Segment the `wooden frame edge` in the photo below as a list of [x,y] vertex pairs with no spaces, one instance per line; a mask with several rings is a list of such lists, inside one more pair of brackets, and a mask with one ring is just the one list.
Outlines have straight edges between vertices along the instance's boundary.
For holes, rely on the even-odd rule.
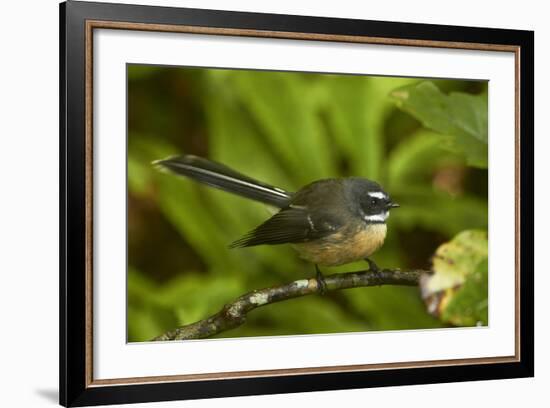
[[466,359],[421,361],[401,363],[387,363],[356,365],[328,366],[281,369],[226,372],[208,373],[180,375],[116,378],[95,380],[88,386],[93,387],[99,387],[119,385],[151,384],[173,382],[206,381],[211,380],[227,380],[243,378],[273,377],[292,376],[304,374],[323,374],[345,372],[363,372],[377,370],[405,369],[418,368],[441,367],[452,365],[458,366],[476,364],[486,364],[513,363],[519,361],[513,356],[504,356],[502,357],[470,358]]
[[514,52],[520,47],[516,45],[494,44],[462,42],[409,39],[401,39],[385,37],[308,33],[281,31],[208,27],[185,25],[157,24],[99,20],[86,20],[86,27],[90,29],[96,28],[111,29],[181,33],[210,35],[233,36],[261,38],[291,39],[296,40],[319,41],[386,45],[460,49],[471,50]]
[[85,331],[86,329],[85,384],[86,388],[93,383],[93,26],[86,24],[85,42],[86,68],[85,76],[86,80],[85,91],[85,155],[86,159],[85,166],[85,240],[86,260],[85,264],[86,308]]

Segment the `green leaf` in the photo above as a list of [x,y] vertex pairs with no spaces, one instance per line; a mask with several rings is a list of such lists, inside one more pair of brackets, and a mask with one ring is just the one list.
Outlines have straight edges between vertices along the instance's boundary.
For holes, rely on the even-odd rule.
[[486,258],[485,260],[479,263],[474,273],[470,275],[468,275],[461,289],[457,291],[449,301],[442,314],[442,320],[448,321],[455,325],[460,326],[488,325],[488,262]]
[[318,297],[313,296],[300,298],[265,306],[249,313],[245,324],[234,330],[223,332],[215,336],[216,338],[267,335],[284,335],[337,333],[347,331],[364,331],[370,329],[368,323],[347,312],[334,303]]
[[383,286],[381,287],[374,287],[355,289],[343,292],[343,294],[358,315],[364,316],[365,321],[369,323],[369,330],[401,330],[440,327],[441,323],[425,312],[422,301],[419,297],[416,288],[412,288],[393,286]]
[[[227,247],[229,241],[220,233],[221,227],[211,216],[209,210],[205,207],[200,195],[200,189],[205,188],[181,177],[175,177],[170,174],[160,174],[157,178],[158,185],[159,207],[166,217],[195,251],[200,254],[202,258],[210,267],[225,268],[233,271],[236,266],[236,261]],[[219,253],[228,254],[225,258],[220,258]]]
[[405,189],[411,185],[425,185],[432,182],[433,174],[442,166],[452,164],[463,164],[463,160],[452,153],[444,152],[439,148],[440,142],[440,135],[432,131],[421,129],[414,133],[409,137],[405,138],[391,151],[387,160],[387,181],[386,186],[389,191]]
[[407,203],[390,215],[390,221],[406,231],[411,231],[418,227],[440,232],[450,237],[465,229],[482,228],[487,228],[487,201],[470,194],[457,197],[452,197],[445,193],[437,191],[431,187],[412,185],[408,187],[402,186],[392,197],[397,203]]
[[129,64],[127,70],[128,80],[131,81],[146,79],[150,76],[160,71],[160,67],[152,65],[143,65]]
[[168,282],[158,292],[158,302],[163,304],[168,310],[175,310],[178,321],[178,325],[185,325],[205,318],[221,309],[223,305],[245,292],[244,288],[241,281],[230,276],[201,275],[190,273],[179,276]]
[[132,155],[128,155],[128,190],[137,195],[142,195],[146,193],[150,185],[151,181],[150,172],[145,168],[145,164],[136,159],[136,157]]
[[423,276],[421,280],[422,295],[428,307],[429,312],[438,317],[445,322],[461,326],[488,325],[488,241],[486,231],[474,230],[468,230],[460,233],[451,241],[440,246],[433,257],[433,274]]
[[327,75],[325,79],[325,94],[324,103],[326,111],[328,124],[332,132],[334,141],[350,163],[349,164],[351,174],[364,176],[381,181],[383,173],[385,142],[384,131],[385,121],[393,106],[392,102],[387,96],[391,89],[399,85],[409,84],[413,80],[406,78],[392,78],[391,80],[381,77],[374,78],[362,76],[351,76]]
[[474,95],[458,92],[453,92],[447,95],[441,92],[437,86],[431,82],[427,81],[417,84],[396,89],[390,94],[396,102],[398,107],[415,117],[426,127],[436,131],[445,136],[443,146],[451,150],[462,152],[465,156],[468,164],[476,167],[487,168],[488,162],[488,119],[487,94]]
[[135,268],[129,266],[128,271],[127,280],[128,284],[127,288],[128,312],[128,329],[127,333],[129,342],[140,341],[147,341],[162,332],[167,330],[177,324],[177,322],[171,310],[166,309],[158,300],[158,296],[159,286],[154,283]]
[[[251,71],[236,71],[229,84],[235,92],[235,96],[250,115],[254,122],[273,150],[298,179],[300,186],[317,178],[327,177],[334,174],[335,170],[331,159],[332,151],[329,141],[323,129],[317,110],[317,94],[315,90],[314,81],[308,81],[302,76],[271,72]],[[316,160],[304,160],[312,156]]]

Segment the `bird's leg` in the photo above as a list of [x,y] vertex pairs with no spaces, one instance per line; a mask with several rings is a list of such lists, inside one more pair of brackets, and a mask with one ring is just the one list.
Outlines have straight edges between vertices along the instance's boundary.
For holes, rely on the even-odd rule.
[[380,273],[381,271],[375,262],[368,258],[365,258],[365,259],[369,265],[369,272],[373,273],[378,279],[380,277]]
[[326,283],[324,277],[319,268],[317,264],[315,264],[316,276],[317,286],[321,295],[325,294],[326,290]]

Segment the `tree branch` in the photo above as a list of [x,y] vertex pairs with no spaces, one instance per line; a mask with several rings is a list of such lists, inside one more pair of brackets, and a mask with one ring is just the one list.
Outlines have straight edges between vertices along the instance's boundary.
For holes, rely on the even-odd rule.
[[[169,331],[153,339],[153,341],[182,340],[207,338],[219,333],[235,328],[245,323],[247,313],[259,307],[274,303],[308,295],[319,293],[321,290],[316,279],[312,278],[293,281],[287,284],[252,291],[245,294],[227,304],[217,313],[205,319]],[[421,274],[430,272],[423,270],[413,270],[403,271],[396,269],[384,269],[376,272],[364,271],[333,274],[325,276],[326,292],[351,288],[387,285],[395,285],[414,286],[418,285]]]

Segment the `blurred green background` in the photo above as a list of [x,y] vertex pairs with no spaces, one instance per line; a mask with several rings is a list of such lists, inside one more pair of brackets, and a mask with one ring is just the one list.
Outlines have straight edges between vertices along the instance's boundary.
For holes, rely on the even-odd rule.
[[[147,341],[167,330],[205,318],[247,291],[314,276],[314,265],[303,262],[288,245],[229,250],[227,245],[271,216],[268,207],[156,170],[150,162],[170,155],[186,153],[209,157],[253,177],[291,191],[321,177],[362,176],[378,181],[402,207],[391,212],[385,246],[372,257],[382,268],[429,268],[436,248],[464,229],[487,228],[487,188],[486,151],[473,151],[445,135],[462,131],[453,119],[465,114],[482,128],[486,115],[486,82],[342,75],[128,65],[128,341]],[[428,314],[416,287],[385,286],[332,292],[322,296],[308,296],[263,307],[250,313],[245,325],[216,337],[306,334],[357,331],[414,329],[440,327],[443,323]],[[367,269],[363,262],[322,270],[326,273]],[[427,97],[433,111],[414,109],[414,102]],[[421,85],[416,99],[401,90]],[[458,101],[455,113],[447,107],[445,100]],[[449,119],[443,124],[434,119],[443,112]]]

